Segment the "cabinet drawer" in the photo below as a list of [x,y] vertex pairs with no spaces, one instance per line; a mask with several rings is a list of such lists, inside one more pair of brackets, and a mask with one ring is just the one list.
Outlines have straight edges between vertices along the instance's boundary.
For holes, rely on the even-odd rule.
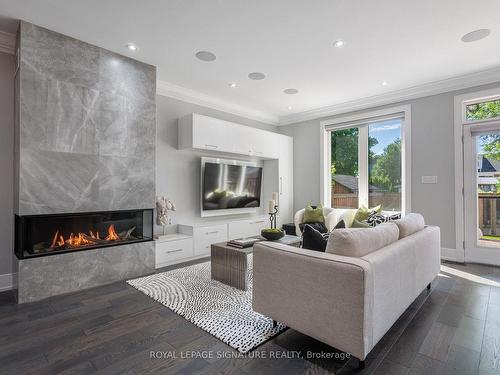
[[241,221],[229,223],[229,232],[228,239],[236,239],[240,238],[251,237],[260,235],[261,230],[267,227],[271,224],[264,218],[257,218],[252,220],[246,221]]
[[208,240],[202,243],[199,243],[194,249],[194,254],[195,256],[204,255],[210,255],[211,245],[217,243],[225,242],[227,241],[227,237],[218,237],[220,238],[215,238],[211,240]]
[[205,244],[208,240],[208,242],[213,241],[210,243],[215,243],[217,239],[222,238],[225,240],[227,239],[227,225],[221,224],[223,225],[218,225],[199,227],[195,227],[193,230],[193,236],[195,240],[195,248],[199,247],[200,244]]
[[170,262],[184,258],[188,258],[193,256],[193,242],[192,238],[186,238],[186,239],[164,242],[157,242],[155,250],[155,257],[157,268],[158,265],[162,266]]

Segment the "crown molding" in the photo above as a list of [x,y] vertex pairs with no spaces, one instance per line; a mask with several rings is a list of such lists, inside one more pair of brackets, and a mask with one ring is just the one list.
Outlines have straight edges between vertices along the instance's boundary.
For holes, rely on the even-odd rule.
[[372,96],[314,109],[281,117],[279,122],[279,126],[287,125],[291,124],[354,111],[361,110],[394,103],[453,91],[500,81],[500,67],[496,67],[490,69],[455,77],[423,84],[405,89],[390,92],[379,95]]
[[16,36],[13,34],[8,33],[3,31],[0,31],[0,52],[11,54],[15,54],[15,44]]
[[158,95],[165,96],[179,100],[210,108],[261,122],[274,125],[279,125],[279,117],[274,115],[242,106],[223,100],[212,97],[208,95],[167,82],[158,80],[156,91]]

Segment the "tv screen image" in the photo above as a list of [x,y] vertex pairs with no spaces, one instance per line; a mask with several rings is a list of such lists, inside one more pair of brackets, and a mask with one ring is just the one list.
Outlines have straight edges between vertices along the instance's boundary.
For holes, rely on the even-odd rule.
[[207,162],[204,164],[202,196],[202,208],[204,211],[249,208],[256,208],[260,206],[262,175],[262,167]]

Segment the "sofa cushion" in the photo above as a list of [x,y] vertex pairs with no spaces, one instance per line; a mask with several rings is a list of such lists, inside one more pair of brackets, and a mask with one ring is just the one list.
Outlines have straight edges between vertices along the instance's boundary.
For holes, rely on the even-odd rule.
[[323,209],[321,205],[319,204],[320,205],[314,207],[309,204],[308,204],[304,212],[304,217],[303,222],[306,223],[324,223],[325,219],[323,213]]
[[353,228],[339,229],[331,232],[326,248],[326,252],[339,255],[353,257],[361,257],[388,245],[399,239],[399,230],[397,225],[392,222],[390,223],[384,223],[375,227],[365,228]]
[[399,239],[401,239],[419,231],[424,229],[425,225],[424,219],[422,215],[417,213],[411,213],[402,218],[393,222],[398,226],[399,230]]

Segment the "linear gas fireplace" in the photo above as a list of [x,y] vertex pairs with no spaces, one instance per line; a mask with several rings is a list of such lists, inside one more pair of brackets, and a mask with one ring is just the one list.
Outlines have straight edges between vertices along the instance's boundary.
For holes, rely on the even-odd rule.
[[148,209],[112,211],[101,212],[16,216],[16,224],[15,251],[18,258],[22,259],[85,250],[140,242],[151,241],[153,237],[153,209]]

